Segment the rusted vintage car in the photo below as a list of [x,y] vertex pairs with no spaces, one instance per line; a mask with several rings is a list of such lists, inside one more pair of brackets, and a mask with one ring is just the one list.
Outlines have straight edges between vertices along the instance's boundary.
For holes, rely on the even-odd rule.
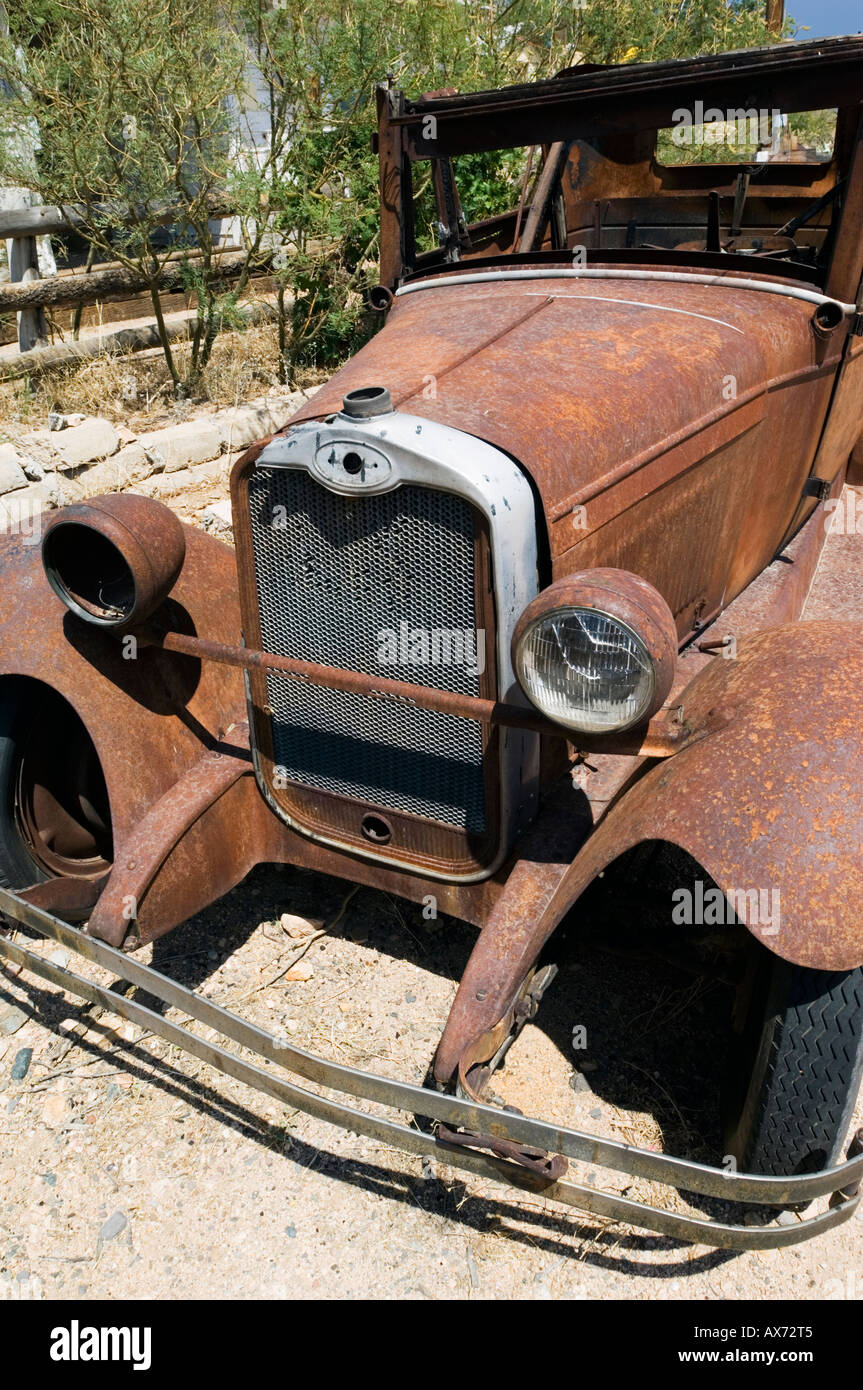
[[[573,69],[550,81],[475,95],[378,93],[381,220],[380,332],[276,435],[247,450],[231,479],[236,553],[151,500],[126,494],[97,498],[50,515],[40,548],[8,535],[2,553],[0,903],[7,919],[54,939],[241,1045],[233,1053],[126,996],[105,990],[40,956],[9,928],[0,942],[3,957],[136,1020],[225,1071],[332,1122],[604,1216],[714,1245],[778,1246],[824,1230],[855,1212],[863,1169],[862,1135],[848,1136],[863,1059],[863,606],[855,487],[863,478],[863,38],[848,38],[649,65]],[[553,975],[554,932],[598,875],[628,852],[658,843],[684,852],[729,909],[728,931],[740,948],[726,1123],[728,1161],[705,1165],[528,1118],[486,1101],[487,1081]],[[425,1086],[393,1082],[313,1057],[160,976],[134,954],[269,861],[305,866],[428,904],[480,928]],[[690,1193],[779,1210],[830,1197],[794,1223],[684,1216],[565,1178],[568,1159],[648,1177]],[[480,221],[462,200],[482,154],[524,150],[517,207]],[[385,1117],[386,1106],[420,1116],[419,1128]],[[414,189],[434,189],[432,214]],[[751,129],[728,157],[740,121]]]

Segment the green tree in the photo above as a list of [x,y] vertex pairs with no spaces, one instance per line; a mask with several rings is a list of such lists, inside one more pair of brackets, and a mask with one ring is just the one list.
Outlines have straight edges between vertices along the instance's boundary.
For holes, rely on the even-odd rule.
[[[268,150],[233,177],[231,194],[242,211],[250,247],[257,252],[263,226],[282,241],[277,258],[282,359],[286,374],[309,361],[328,368],[371,331],[364,296],[377,277],[377,162],[369,146],[375,124],[374,85],[386,76],[413,94],[450,87],[464,92],[546,77],[575,62],[646,61],[770,42],[760,0],[589,0],[583,5],[551,0],[314,0],[234,0],[233,25],[246,33],[268,95],[272,137]],[[508,151],[465,157],[459,163],[460,190],[470,216],[477,220],[517,201],[524,158],[521,152]],[[419,170],[418,229],[429,245],[436,234],[427,174]]]
[[[387,76],[413,94],[450,87],[464,92],[546,77],[576,62],[646,61],[770,42],[761,0],[379,0],[125,0],[29,0],[10,7],[10,39],[0,45],[0,73],[13,93],[0,109],[0,180],[33,188],[46,203],[83,205],[86,235],[98,252],[120,260],[146,278],[168,365],[178,391],[191,390],[203,371],[220,325],[230,323],[251,271],[275,251],[281,355],[285,376],[307,362],[329,367],[371,331],[364,296],[376,277],[378,220],[377,161],[369,145],[375,123],[374,84]],[[179,239],[197,250],[187,278],[199,301],[188,371],[179,373],[162,319],[158,288],[164,260]],[[518,201],[523,165],[521,152],[504,152],[460,160],[459,180],[470,215],[476,219]],[[242,274],[228,293],[224,288],[210,222],[214,201],[224,201],[238,214],[247,255]],[[36,170],[16,167],[14,132],[33,119],[40,125],[41,151]],[[256,93],[261,93],[271,137],[263,146],[243,130]],[[419,169],[418,212],[427,243],[436,236],[426,171]],[[166,201],[178,208],[170,242],[161,230]],[[26,83],[22,82],[16,45],[27,51]]]
[[[211,223],[214,201],[222,201],[230,169],[231,135],[228,103],[243,69],[244,49],[240,36],[225,28],[222,7],[212,0],[158,0],[144,7],[135,0],[42,0],[34,6],[10,8],[10,37],[0,44],[0,75],[9,93],[0,110],[0,180],[33,189],[47,205],[77,205],[83,211],[83,234],[104,258],[117,260],[143,279],[150,293],[166,360],[178,395],[193,389],[207,361],[219,326],[231,312],[239,287],[224,295]],[[196,292],[198,305],[187,371],[181,373],[171,349],[160,303],[159,285],[164,263],[173,245],[195,246],[196,260],[188,268],[188,287]],[[34,121],[41,136],[38,162],[21,160],[15,133]],[[170,237],[164,230],[166,204],[175,210]]]

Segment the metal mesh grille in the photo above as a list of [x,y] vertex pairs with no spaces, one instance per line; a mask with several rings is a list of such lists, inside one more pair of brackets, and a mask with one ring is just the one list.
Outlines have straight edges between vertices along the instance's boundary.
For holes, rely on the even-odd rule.
[[[267,651],[320,663],[473,695],[481,693],[475,661],[474,524],[470,506],[458,496],[410,485],[379,496],[342,497],[315,483],[304,470],[258,468],[248,480],[262,642]],[[271,673],[267,677],[276,763],[291,781],[390,809],[409,812],[478,834],[485,829],[481,725],[476,721],[425,711],[390,699],[325,690]],[[461,653],[458,642],[433,634],[467,633]]]

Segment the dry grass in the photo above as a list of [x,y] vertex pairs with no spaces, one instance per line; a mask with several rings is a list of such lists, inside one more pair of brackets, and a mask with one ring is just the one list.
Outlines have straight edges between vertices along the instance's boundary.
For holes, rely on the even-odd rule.
[[[155,428],[198,406],[212,409],[235,406],[280,385],[277,331],[275,323],[265,322],[241,331],[224,332],[218,338],[200,384],[191,401],[177,402],[173,399],[170,375],[161,349],[108,355],[58,367],[35,378],[0,381],[0,440],[6,424],[16,431],[45,427],[50,411],[99,415],[138,431]],[[183,372],[192,347],[183,340],[172,347],[179,372]],[[309,370],[301,373],[296,386],[311,386],[324,378],[322,373]]]

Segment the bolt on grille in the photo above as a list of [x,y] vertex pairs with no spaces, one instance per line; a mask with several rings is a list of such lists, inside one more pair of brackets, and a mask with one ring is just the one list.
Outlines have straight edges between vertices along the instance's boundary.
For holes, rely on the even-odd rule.
[[[262,646],[268,651],[319,663],[472,695],[481,693],[475,661],[477,649],[474,579],[475,531],[471,506],[458,496],[411,484],[380,495],[347,497],[328,491],[299,469],[256,468],[248,482]],[[388,809],[413,813],[475,834],[486,829],[481,725],[476,721],[419,709],[403,702],[373,696],[326,690],[269,672],[267,678],[275,762],[289,781]],[[454,633],[471,634],[462,650],[439,639],[425,653],[415,634]]]

